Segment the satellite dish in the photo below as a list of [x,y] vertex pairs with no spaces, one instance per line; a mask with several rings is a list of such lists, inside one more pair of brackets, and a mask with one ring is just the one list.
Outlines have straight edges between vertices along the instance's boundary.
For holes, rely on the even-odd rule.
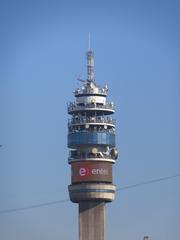
[[93,154],[97,154],[98,150],[97,148],[92,148],[92,152]]
[[107,125],[104,125],[104,129],[107,129]]
[[110,153],[115,160],[118,158],[118,153],[117,149],[113,148],[112,148],[110,152]]
[[95,83],[91,81],[90,82],[90,86],[92,89],[95,88]]
[[96,102],[96,99],[94,98],[92,98],[91,102],[94,103]]
[[88,129],[89,128],[89,124],[85,124],[85,128]]

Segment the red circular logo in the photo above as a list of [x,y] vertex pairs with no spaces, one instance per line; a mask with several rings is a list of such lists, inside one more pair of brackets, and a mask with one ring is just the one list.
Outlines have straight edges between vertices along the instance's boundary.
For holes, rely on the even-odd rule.
[[89,169],[84,167],[81,167],[79,170],[79,175],[82,177],[90,175],[89,174]]

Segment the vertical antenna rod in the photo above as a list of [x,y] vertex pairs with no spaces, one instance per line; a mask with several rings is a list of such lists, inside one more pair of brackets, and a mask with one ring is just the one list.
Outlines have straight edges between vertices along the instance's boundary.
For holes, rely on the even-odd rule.
[[89,52],[91,47],[90,46],[90,40],[91,40],[90,36],[90,32],[89,31],[88,42],[88,50]]
[[94,81],[94,54],[92,50],[90,50],[90,32],[89,34],[88,45],[87,60],[87,80],[90,82]]

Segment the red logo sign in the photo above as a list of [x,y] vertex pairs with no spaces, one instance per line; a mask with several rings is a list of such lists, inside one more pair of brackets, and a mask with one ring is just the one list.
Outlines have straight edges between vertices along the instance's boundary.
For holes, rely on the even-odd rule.
[[88,162],[79,162],[71,164],[72,170],[72,182],[86,182],[90,181],[99,182],[103,181],[108,182],[112,182],[112,164],[110,163],[89,162]]

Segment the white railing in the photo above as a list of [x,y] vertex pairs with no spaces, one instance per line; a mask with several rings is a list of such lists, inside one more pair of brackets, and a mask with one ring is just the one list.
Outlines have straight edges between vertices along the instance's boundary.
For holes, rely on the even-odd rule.
[[109,154],[106,154],[106,155],[102,153],[93,154],[91,153],[79,153],[73,152],[75,153],[70,152],[69,155],[69,159],[92,159],[90,158],[95,159],[95,158],[102,159],[114,159],[114,157]]
[[107,95],[108,89],[106,88],[97,88],[93,89],[89,88],[84,88],[86,89],[77,89],[75,92],[75,96],[77,96],[83,94],[100,94]]
[[115,125],[115,119],[114,119],[107,117],[85,117],[81,116],[83,117],[76,117],[71,119],[70,118],[68,122],[68,126],[76,124],[81,124],[96,123],[102,123]]
[[113,134],[115,133],[115,129],[113,128],[109,129],[105,129],[101,127],[102,128],[96,128],[94,125],[94,128],[82,129],[77,129],[77,126],[76,128],[70,127],[69,128],[69,133],[75,133],[82,132],[80,133],[84,132],[89,133],[94,133],[92,132],[97,133],[113,133]]
[[115,106],[114,108],[114,103],[107,103],[103,105],[97,104],[87,104],[83,106],[80,106],[75,103],[71,103],[73,102],[69,103],[68,108],[68,112],[78,111],[82,110],[91,109],[98,109],[113,110],[114,112]]

